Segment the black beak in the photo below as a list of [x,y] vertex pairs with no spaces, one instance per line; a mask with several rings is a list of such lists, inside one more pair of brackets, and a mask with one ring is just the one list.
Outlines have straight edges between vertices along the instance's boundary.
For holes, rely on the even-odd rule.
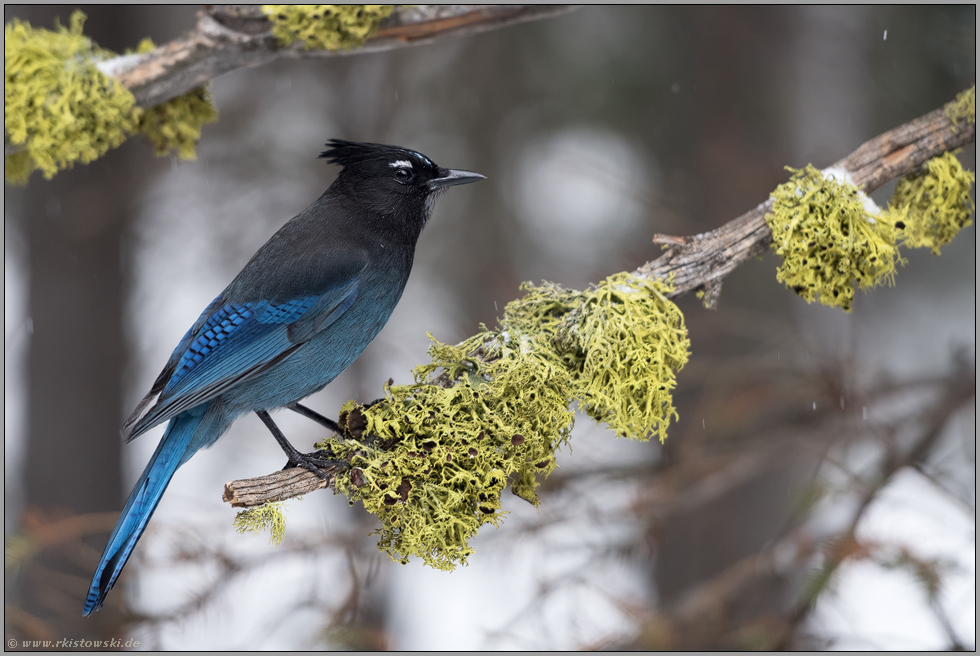
[[462,170],[453,170],[439,169],[440,177],[432,179],[428,183],[429,189],[433,191],[453,186],[471,183],[479,180],[486,179],[484,175],[470,171]]

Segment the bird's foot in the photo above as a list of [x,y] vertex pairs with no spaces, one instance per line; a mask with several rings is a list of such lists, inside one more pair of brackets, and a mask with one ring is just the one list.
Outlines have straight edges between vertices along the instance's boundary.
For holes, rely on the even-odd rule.
[[283,468],[284,470],[296,467],[301,467],[313,473],[322,479],[329,480],[330,476],[321,470],[327,468],[336,467],[345,468],[350,465],[346,461],[327,457],[332,454],[324,450],[319,450],[309,454],[305,454],[297,452],[293,454],[289,454],[287,463]]
[[326,451],[319,451],[308,454],[301,453],[288,441],[265,410],[255,410],[256,415],[263,421],[287,456],[288,461],[285,469],[293,467],[302,467],[321,478],[329,481],[329,475],[321,471],[321,467],[328,467],[338,464],[347,464],[342,461],[332,459],[324,456],[333,455]]

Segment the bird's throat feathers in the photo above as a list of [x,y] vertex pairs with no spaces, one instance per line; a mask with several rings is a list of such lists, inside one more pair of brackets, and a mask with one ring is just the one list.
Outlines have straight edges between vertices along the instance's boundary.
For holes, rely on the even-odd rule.
[[368,181],[358,179],[344,170],[338,177],[324,195],[333,205],[346,205],[349,210],[339,214],[331,213],[333,217],[343,221],[345,228],[360,232],[364,230],[397,243],[410,243],[414,245],[431,216],[436,194],[416,195],[412,194],[396,195],[378,189]]

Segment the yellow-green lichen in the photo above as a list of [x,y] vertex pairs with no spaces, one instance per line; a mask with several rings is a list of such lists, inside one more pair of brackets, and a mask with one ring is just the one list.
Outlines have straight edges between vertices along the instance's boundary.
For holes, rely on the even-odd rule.
[[[156,156],[165,156],[175,149],[180,160],[196,160],[196,143],[200,138],[203,125],[218,121],[218,113],[209,92],[209,85],[205,84],[182,95],[143,111],[139,126],[139,132],[153,145]],[[155,50],[156,46],[151,38],[143,38],[135,50],[135,54],[145,54]]]
[[367,39],[375,33],[380,22],[392,13],[394,5],[263,5],[262,9],[272,24],[272,33],[284,47],[297,41],[303,42],[305,49],[346,50],[362,46]]
[[77,161],[88,163],[120,144],[136,129],[140,111],[135,105],[132,94],[115,79],[100,72],[95,63],[113,56],[111,52],[99,48],[81,33],[85,17],[81,11],[74,11],[68,28],[58,25],[54,31],[31,27],[28,23],[15,19],[5,25],[5,141],[25,148],[26,156],[20,153],[5,157],[5,178],[9,181],[26,182],[25,163],[29,157],[30,170],[40,169],[49,180],[58,170],[70,167]]
[[146,54],[152,52],[156,49],[156,45],[151,38],[146,37],[140,41],[135,49],[134,54]]
[[[217,113],[206,87],[200,87],[155,107],[143,110],[136,106],[134,96],[115,79],[100,72],[95,64],[115,56],[112,52],[98,47],[81,33],[85,15],[78,10],[72,14],[70,28],[57,25],[55,31],[32,27],[27,23],[16,19],[5,25],[5,141],[24,150],[5,156],[5,181],[15,184],[25,184],[33,170],[40,169],[48,180],[59,170],[71,167],[77,161],[89,163],[137,132],[144,134],[154,146],[157,155],[164,155],[175,148],[182,159],[193,159],[202,125],[217,120]],[[136,53],[151,52],[155,47],[150,39],[142,39]]]
[[200,138],[203,124],[217,121],[218,113],[210,96],[207,86],[201,86],[187,93],[144,111],[140,121],[139,130],[153,145],[157,156],[167,155],[171,150],[176,150],[179,157],[185,160],[196,160],[196,143]]
[[270,532],[270,543],[276,546],[280,545],[284,538],[286,525],[286,518],[283,510],[284,502],[269,502],[259,506],[245,509],[237,513],[233,523],[238,532],[242,534],[249,532],[261,533],[266,531]]
[[945,114],[950,120],[953,123],[954,127],[958,127],[958,121],[963,120],[970,124],[975,124],[976,85],[960,93],[954,100],[945,106]]
[[809,164],[805,169],[796,170],[788,168],[792,173],[791,179],[778,187],[772,195],[773,205],[766,219],[773,234],[772,250],[784,260],[777,272],[777,279],[810,303],[817,300],[826,305],[837,306],[850,313],[855,286],[865,289],[884,283],[893,283],[896,263],[902,262],[895,244],[896,234],[893,218],[881,213],[869,213],[866,204],[868,200],[854,185],[823,174]]
[[889,203],[889,211],[895,218],[895,224],[904,246],[930,248],[934,254],[939,255],[941,246],[950,242],[960,230],[972,224],[971,218],[975,210],[975,203],[970,193],[975,180],[975,173],[965,170],[953,152],[948,152],[929,160],[921,169],[906,176],[899,182]]
[[526,286],[527,295],[507,306],[500,330],[486,330],[454,347],[434,341],[430,352],[432,363],[415,368],[415,384],[386,386],[384,400],[368,408],[349,401],[341,411],[341,422],[351,439],[329,438],[317,445],[350,462],[351,470],[337,479],[335,487],[381,519],[379,549],[402,563],[414,555],[435,568],[451,570],[473,552],[467,543],[485,523],[498,524],[503,515],[499,495],[508,483],[515,494],[537,505],[536,486],[556,468],[556,450],[567,441],[574,421],[569,406],[574,400],[595,419],[606,422],[620,435],[643,440],[654,434],[663,438],[671,416],[677,416],[670,399],[676,373],[687,360],[689,344],[680,311],[665,297],[666,284],[618,273],[589,291],[575,292],[554,285]]
[[654,434],[663,442],[671,417],[677,414],[672,405],[671,392],[675,385],[675,373],[687,363],[689,342],[681,311],[665,295],[670,289],[666,283],[621,273],[610,277],[591,290],[575,292],[548,285],[537,287],[526,286],[528,295],[505,308],[504,327],[519,332],[543,331],[553,336],[555,346],[572,375],[573,397],[595,421],[605,422],[617,435],[644,440]]
[[5,181],[11,184],[18,185],[26,185],[30,175],[35,169],[35,165],[28,152],[25,150],[4,156],[5,165]]
[[[546,474],[555,469],[554,450],[567,439],[573,420],[568,408],[569,376],[544,338],[525,337],[520,345],[502,343],[485,332],[456,347],[435,342],[431,350],[432,363],[415,369],[416,384],[386,387],[386,400],[364,411],[351,402],[342,409],[341,420],[355,436],[377,436],[373,442],[327,440],[324,446],[351,463],[350,473],[337,479],[336,487],[354,500],[358,499],[382,521],[380,549],[403,563],[412,555],[420,556],[427,565],[450,570],[473,552],[467,542],[485,522],[497,525],[502,515],[499,496],[511,476],[517,493],[534,503],[535,472]],[[436,368],[444,368],[444,375],[457,384],[444,388],[430,378]],[[494,362],[482,362],[471,354],[482,349],[493,357],[502,356]],[[521,357],[503,356],[515,348],[521,352]]]

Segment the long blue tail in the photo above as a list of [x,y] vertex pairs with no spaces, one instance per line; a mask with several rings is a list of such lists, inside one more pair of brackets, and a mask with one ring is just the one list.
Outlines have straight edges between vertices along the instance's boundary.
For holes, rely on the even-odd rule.
[[83,612],[86,617],[101,607],[109,591],[113,586],[139,540],[177,468],[191,455],[186,453],[193,437],[204,416],[206,405],[195,412],[185,412],[171,420],[162,439],[131,494],[114,529],[93,577]]

